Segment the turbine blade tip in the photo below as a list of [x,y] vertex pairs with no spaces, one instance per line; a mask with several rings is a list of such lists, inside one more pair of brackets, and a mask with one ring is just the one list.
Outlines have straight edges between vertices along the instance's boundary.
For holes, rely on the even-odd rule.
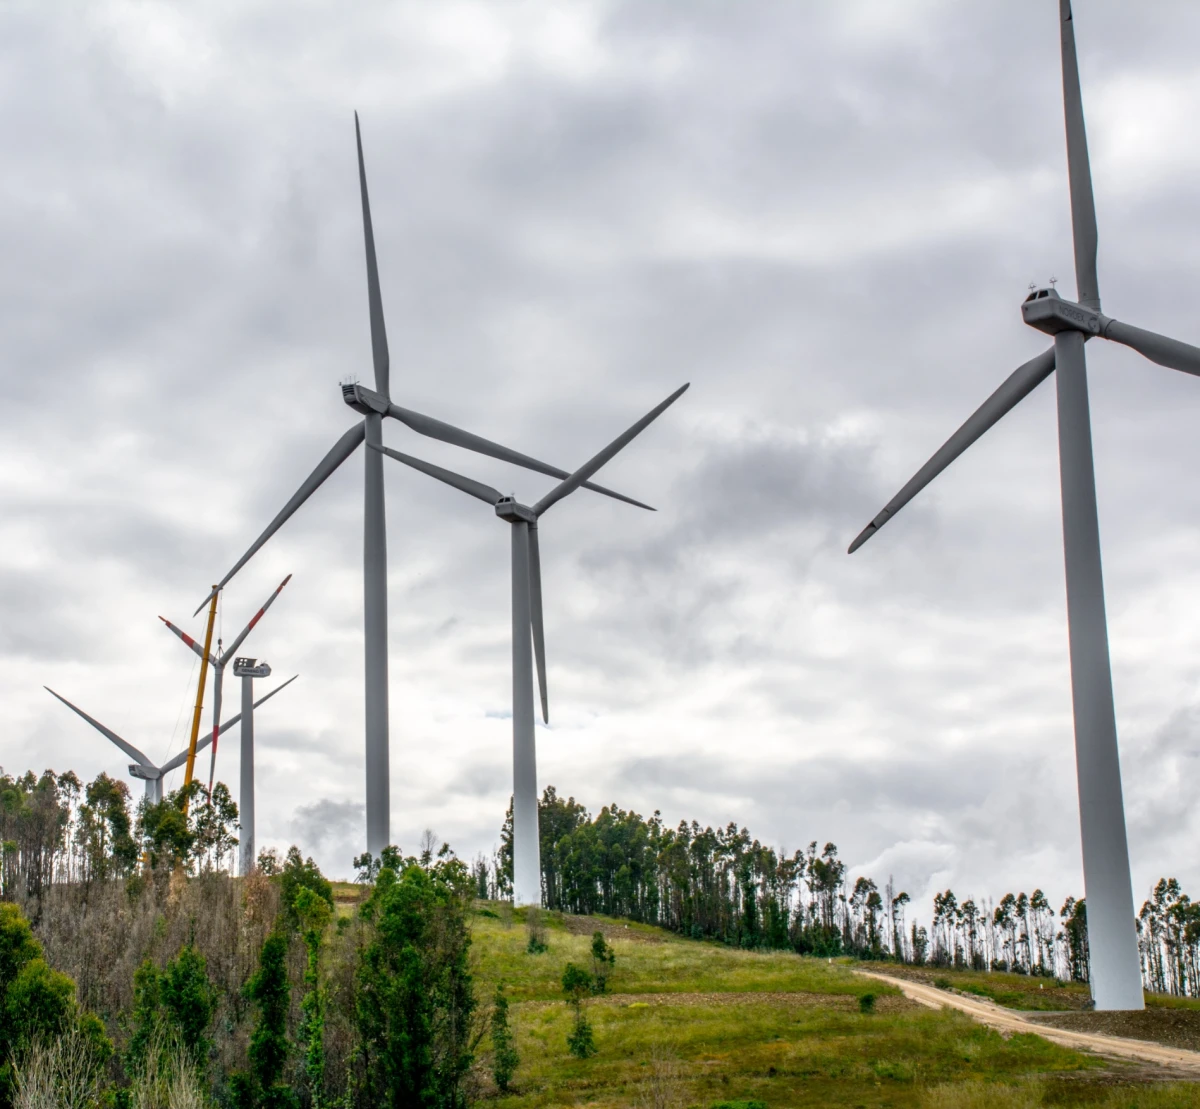
[[865,527],[854,540],[849,547],[847,553],[852,554],[860,548],[878,529],[876,524],[873,522]]

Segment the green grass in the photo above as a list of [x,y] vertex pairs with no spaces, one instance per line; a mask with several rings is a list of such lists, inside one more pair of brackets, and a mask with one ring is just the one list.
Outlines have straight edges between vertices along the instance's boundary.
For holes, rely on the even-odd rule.
[[[1035,1035],[1006,1038],[951,1010],[936,1011],[917,1006],[886,985],[856,976],[846,961],[802,958],[788,953],[752,953],[679,938],[642,926],[600,921],[618,955],[608,995],[587,1001],[585,1010],[594,1027],[598,1054],[585,1062],[570,1057],[565,1046],[571,1018],[558,984],[567,961],[589,966],[591,922],[577,921],[578,935],[546,913],[548,952],[526,955],[526,933],[519,913],[509,916],[490,905],[490,915],[475,915],[473,947],[480,999],[490,998],[497,980],[505,980],[512,1003],[511,1017],[522,1061],[509,1096],[488,1088],[488,1103],[500,1109],[551,1106],[712,1108],[715,1104],[760,1101],[771,1109],[805,1106],[968,1106],[979,1091],[986,1091],[989,1109],[1026,1105],[1200,1105],[1200,1087],[1186,1091],[1193,1101],[1111,1101],[1114,1075],[1133,1075],[1134,1067],[1107,1063],[1058,1047]],[[858,998],[866,992],[878,996],[874,1013],[860,1013]],[[1130,1096],[1159,1098],[1159,1092],[1132,1086]],[[480,1048],[485,1069],[490,1048],[486,1038]]]

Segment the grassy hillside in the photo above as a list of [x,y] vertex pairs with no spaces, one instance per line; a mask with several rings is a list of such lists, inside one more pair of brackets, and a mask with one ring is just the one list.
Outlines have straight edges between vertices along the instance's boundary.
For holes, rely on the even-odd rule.
[[[682,939],[655,929],[603,919],[545,916],[549,951],[529,955],[522,912],[481,905],[474,922],[474,953],[480,1002],[489,1001],[497,982],[506,982],[521,1061],[510,1095],[488,1091],[496,1107],[573,1106],[709,1107],[725,1102],[762,1102],[771,1109],[805,1106],[989,1106],[1083,1105],[1156,1107],[1200,1105],[1200,1087],[1165,1084],[1135,1065],[1104,1062],[1058,1047],[1032,1035],[1005,1039],[952,1011],[935,1012],[905,1000],[898,992],[856,976],[845,962],[802,958],[786,953],[753,953]],[[591,933],[602,929],[618,955],[607,994],[585,1002],[599,1053],[588,1061],[571,1058],[565,1044],[572,1021],[559,984],[567,961],[590,967]],[[861,1012],[860,997],[875,994],[874,1012]]]

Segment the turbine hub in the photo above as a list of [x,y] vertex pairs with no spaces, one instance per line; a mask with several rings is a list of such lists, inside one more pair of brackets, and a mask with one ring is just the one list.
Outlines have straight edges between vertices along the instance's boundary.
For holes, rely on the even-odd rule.
[[1101,334],[1105,318],[1099,313],[1074,302],[1063,299],[1054,288],[1043,288],[1032,291],[1022,305],[1022,316],[1026,324],[1049,335],[1071,330],[1080,332],[1087,336]]
[[504,497],[494,506],[497,516],[512,523],[523,521],[527,523],[536,525],[537,517],[529,507],[520,504],[511,497]]

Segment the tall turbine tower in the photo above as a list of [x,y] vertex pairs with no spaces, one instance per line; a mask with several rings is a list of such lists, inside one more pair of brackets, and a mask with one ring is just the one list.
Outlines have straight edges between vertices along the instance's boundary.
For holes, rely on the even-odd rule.
[[1078,302],[1065,301],[1053,288],[1033,291],[1021,306],[1025,323],[1054,337],[1054,346],[1018,368],[932,457],[855,539],[849,549],[852,554],[946,467],[1057,369],[1058,430],[1073,710],[1092,991],[1097,1010],[1140,1010],[1144,1007],[1125,824],[1103,588],[1084,346],[1095,335],[1126,345],[1161,365],[1200,376],[1200,348],[1114,320],[1101,312],[1096,263],[1098,241],[1070,0],[1060,0],[1060,30],[1069,182]]
[[545,511],[585,482],[682,395],[689,386],[685,384],[530,508],[489,486],[389,448],[376,448],[386,455],[494,506],[496,515],[511,525],[513,741],[513,852],[515,904],[541,905],[541,878],[531,646],[531,633],[544,721],[548,724],[548,711],[538,521]]
[[[145,754],[101,723],[48,687],[43,688],[90,724],[128,756],[136,761],[128,767],[132,777],[145,781],[145,798],[148,803],[159,803],[162,799],[162,781],[166,775],[186,762],[188,755],[188,747],[161,766],[156,766]],[[286,682],[272,690],[252,705],[252,709],[259,706],[295,680],[295,675]],[[243,718],[240,712],[220,726],[217,734],[223,734]],[[203,750],[213,741],[210,734],[198,741],[197,751]]]
[[[417,433],[562,479],[568,476],[565,471],[435,419],[390,402],[390,364],[358,117],[355,113],[355,123],[366,260],[370,326],[375,390],[356,384],[341,385],[342,400],[363,418],[339,439],[287,503],[216,587],[220,590],[320,486],[364,441],[377,448],[382,445],[382,421],[385,416],[398,420]],[[389,842],[389,749],[386,539],[382,459],[376,451],[367,451],[364,462],[364,608],[366,796],[367,850],[376,857]],[[585,487],[642,507],[647,507],[619,494],[585,482]]]
[[255,800],[253,690],[254,679],[269,676],[272,668],[264,661],[258,664],[256,659],[240,657],[234,660],[234,674],[241,679],[241,729],[239,819],[239,873],[244,877],[255,867]]

